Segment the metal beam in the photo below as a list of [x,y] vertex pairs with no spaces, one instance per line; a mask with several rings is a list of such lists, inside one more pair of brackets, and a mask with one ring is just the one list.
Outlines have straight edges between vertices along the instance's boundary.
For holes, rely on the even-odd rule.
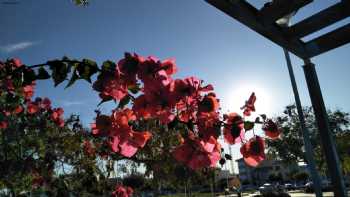
[[258,10],[254,7],[245,1],[241,0],[227,1],[229,0],[205,0],[210,4],[235,19],[242,23],[263,36],[286,49],[302,59],[308,57],[307,51],[305,49],[304,43],[298,39],[291,39],[287,38],[287,36],[282,33],[282,28],[275,24],[267,25],[269,26],[264,25],[259,21]]
[[287,34],[293,37],[300,38],[301,38],[319,30],[330,25],[347,17],[350,16],[350,1],[344,1],[339,3],[338,3],[305,19],[297,23],[292,26],[287,30]]
[[307,58],[303,67],[306,80],[316,120],[323,150],[325,154],[328,170],[331,177],[332,185],[334,192],[334,196],[339,197],[346,197],[347,195],[345,190],[345,186],[344,181],[341,170],[341,166],[337,152],[335,146],[334,140],[330,129],[328,117],[320,87],[319,82],[315,68],[315,65],[313,64]]
[[306,43],[305,47],[308,52],[308,58],[310,58],[316,56],[320,54],[336,48],[346,44],[350,42],[350,23],[348,24],[343,26],[337,29],[319,37],[312,40]]
[[260,10],[259,14],[260,20],[262,20],[265,25],[268,25],[274,23],[279,19],[285,16],[312,2],[314,0],[274,0],[273,2],[269,4],[265,4],[265,6]]

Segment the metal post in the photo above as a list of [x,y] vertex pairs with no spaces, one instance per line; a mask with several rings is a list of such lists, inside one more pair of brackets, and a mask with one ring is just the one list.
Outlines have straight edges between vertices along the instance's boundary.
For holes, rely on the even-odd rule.
[[300,123],[301,130],[302,132],[305,149],[305,154],[307,162],[307,166],[311,175],[311,177],[313,181],[313,188],[317,197],[322,197],[321,184],[321,183],[316,167],[312,152],[313,152],[313,148],[311,144],[310,139],[309,131],[306,126],[305,123],[305,118],[303,112],[301,103],[295,78],[294,73],[291,62],[289,52],[285,49],[283,49],[284,51],[290,78],[293,91],[295,99],[296,106]]
[[323,150],[325,154],[328,170],[331,177],[332,184],[334,191],[334,195],[337,197],[347,197],[343,177],[341,171],[341,164],[340,164],[332,134],[330,130],[328,118],[321,91],[315,67],[308,58],[304,60],[305,65],[303,67],[306,80],[311,100],[315,115],[318,128],[320,135]]

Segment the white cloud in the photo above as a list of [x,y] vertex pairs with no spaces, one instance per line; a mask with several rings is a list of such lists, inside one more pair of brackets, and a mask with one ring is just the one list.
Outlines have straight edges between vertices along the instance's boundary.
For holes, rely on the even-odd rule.
[[2,46],[0,46],[0,50],[4,52],[9,53],[16,51],[25,49],[37,44],[38,44],[38,42],[26,41],[22,42],[6,45]]
[[83,105],[84,103],[85,102],[77,101],[62,101],[62,105],[66,107],[67,107],[78,105]]

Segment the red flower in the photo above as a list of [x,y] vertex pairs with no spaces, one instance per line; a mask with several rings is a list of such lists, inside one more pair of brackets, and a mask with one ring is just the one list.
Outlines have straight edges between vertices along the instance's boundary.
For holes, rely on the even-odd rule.
[[48,110],[51,108],[51,103],[50,99],[46,98],[44,98],[41,102],[40,104],[41,108]]
[[262,127],[262,130],[266,133],[264,134],[272,139],[277,139],[280,135],[281,131],[278,127],[277,124],[270,119],[266,120],[268,121],[265,121]]
[[142,118],[147,119],[151,117],[151,113],[150,104],[146,99],[145,95],[141,95],[135,99],[134,102],[132,109],[135,113],[138,118]]
[[35,81],[34,83],[33,81],[31,85],[27,85],[23,87],[23,91],[25,99],[29,100],[34,94]]
[[112,194],[112,197],[131,197],[133,193],[133,189],[130,187],[123,186],[121,185],[117,185],[115,188],[115,189]]
[[92,133],[94,135],[99,135],[106,136],[110,131],[112,127],[112,125],[111,118],[109,116],[105,115],[98,115],[96,118],[96,122],[92,124],[91,123]]
[[139,68],[139,64],[143,62],[144,60],[144,58],[136,54],[132,55],[129,53],[125,53],[125,58],[119,61],[118,63],[118,67],[123,76],[124,79],[127,84],[130,85],[136,84],[137,79],[136,78],[137,73]]
[[255,167],[259,165],[265,158],[264,147],[265,149],[265,144],[264,139],[258,136],[256,136],[252,138],[246,143],[241,146],[240,151],[243,156],[245,163],[250,166]]
[[128,93],[127,84],[122,81],[121,78],[119,70],[115,70],[115,74],[107,73],[103,73],[99,75],[97,81],[95,81],[93,85],[93,89],[101,93],[99,95],[102,99],[106,100],[111,99],[120,100],[125,97]]
[[139,148],[143,148],[148,140],[151,138],[151,133],[147,131],[139,132],[133,131],[132,127],[129,124],[130,121],[136,120],[136,117],[132,110],[126,108],[126,109],[114,111],[110,119],[105,116],[101,115],[96,118],[96,123],[93,128],[93,132],[105,132],[109,131],[108,133],[110,138],[109,145],[113,152],[117,152],[126,157],[132,157],[136,153]]
[[231,113],[228,115],[224,115],[225,124],[223,129],[225,141],[230,144],[233,144],[241,142],[244,137],[244,123],[242,117],[240,116],[236,113]]
[[56,108],[52,110],[51,118],[59,127],[63,127],[64,125],[64,121],[62,117],[60,116],[62,116],[64,112],[62,108]]
[[16,58],[12,58],[14,59],[11,59],[11,62],[15,67],[19,67],[23,65],[20,59]]
[[197,125],[199,134],[202,139],[206,140],[210,138],[211,137],[213,137],[217,139],[220,134],[221,128],[220,124],[219,113],[217,112],[213,112],[209,113],[198,113],[197,116]]
[[8,123],[5,121],[0,121],[0,129],[6,129],[8,127]]
[[29,102],[27,105],[27,111],[29,114],[33,114],[38,112],[39,108],[39,107],[36,103],[32,102]]
[[254,91],[250,96],[248,100],[243,107],[240,108],[245,110],[244,111],[243,114],[246,116],[250,116],[251,114],[251,112],[255,112],[255,107],[254,105],[256,101],[256,97]]
[[143,148],[148,140],[152,137],[151,133],[147,131],[141,132],[136,132],[131,130],[131,127],[129,131],[121,131],[121,133],[116,133],[116,134],[112,139],[111,143],[110,144],[112,151],[117,152],[126,157],[131,157],[137,152],[139,148]]
[[164,71],[165,69],[166,74],[168,75],[172,75],[176,73],[177,71],[177,67],[175,63],[175,59],[169,58],[171,59],[167,59],[163,61],[162,62],[160,66]]
[[18,114],[22,112],[23,111],[23,107],[20,105],[18,105],[13,111],[13,113]]
[[184,163],[188,166],[193,170],[198,169],[205,167],[215,167],[216,163],[220,160],[221,156],[220,151],[221,151],[221,147],[220,145],[214,137],[211,137],[208,141],[204,141],[199,139],[200,138],[192,139],[188,138],[185,142],[185,143],[176,148],[173,154],[176,160],[180,162]]
[[199,104],[199,110],[200,112],[204,112],[208,113],[216,111],[219,109],[219,104],[218,100],[215,95],[216,94],[213,93],[206,95],[203,99]]
[[86,155],[87,154],[89,156],[94,156],[95,154],[95,150],[92,146],[91,142],[87,140],[84,140],[83,144],[83,148]]

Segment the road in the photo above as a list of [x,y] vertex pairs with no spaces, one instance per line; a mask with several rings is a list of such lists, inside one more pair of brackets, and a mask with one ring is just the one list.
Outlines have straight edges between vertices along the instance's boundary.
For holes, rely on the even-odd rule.
[[[287,192],[289,193],[291,197],[315,197],[315,194],[303,193],[305,192],[297,191],[290,191],[292,192]],[[254,193],[243,193],[242,197],[256,197],[260,196],[258,191]],[[323,192],[323,197],[334,197],[334,196],[333,192]],[[235,197],[238,195],[233,194],[231,195],[226,195],[226,197]],[[348,191],[348,196],[350,196],[350,191]],[[225,195],[222,195],[218,197],[225,197]]]

